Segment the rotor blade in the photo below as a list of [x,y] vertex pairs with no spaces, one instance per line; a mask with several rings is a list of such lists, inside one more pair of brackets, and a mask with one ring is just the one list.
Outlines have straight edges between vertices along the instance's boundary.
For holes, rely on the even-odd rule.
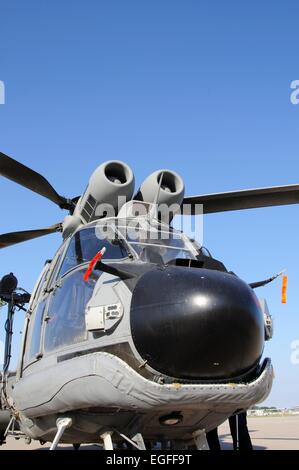
[[0,249],[3,248],[26,241],[37,238],[42,236],[61,231],[63,226],[59,223],[52,226],[45,228],[33,230],[14,232],[12,232],[0,235]]
[[0,175],[1,175],[33,191],[49,199],[63,209],[71,209],[74,204],[69,200],[59,195],[47,180],[43,176],[22,164],[8,156],[0,152]]
[[[201,207],[196,207],[196,205],[203,205],[203,214],[211,213],[247,209],[274,206],[293,204],[299,204],[299,184],[296,185],[290,185],[273,187],[256,189],[244,190],[230,192],[218,193],[197,196],[185,197],[183,201],[184,210],[188,213],[193,215],[202,213],[201,211]],[[188,205],[190,206],[188,210]]]

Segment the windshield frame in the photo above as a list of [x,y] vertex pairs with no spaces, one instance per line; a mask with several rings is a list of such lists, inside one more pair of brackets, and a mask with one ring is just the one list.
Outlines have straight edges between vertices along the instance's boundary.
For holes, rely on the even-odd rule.
[[[120,219],[115,219],[117,222],[112,227],[119,238],[129,247],[130,251],[133,251],[136,258],[143,261],[140,255],[136,249],[137,246],[147,248],[151,247],[158,250],[163,249],[174,253],[183,252],[189,255],[186,259],[195,259],[198,254],[196,248],[189,238],[183,233],[164,223],[157,220],[150,220],[143,217],[137,221],[136,218]],[[141,227],[139,231],[147,230],[147,233],[155,233],[168,235],[168,237],[156,238],[154,243],[150,243],[148,238],[146,238],[142,241],[129,240],[120,229],[123,228],[127,229],[131,222],[138,223],[145,223],[147,227]],[[175,239],[173,236],[173,240],[177,239],[182,241],[183,245],[182,247],[174,246],[163,242],[170,239],[169,234],[176,235]],[[163,264],[167,264],[177,257],[175,256],[165,263],[163,259]],[[158,242],[162,240],[162,242]]]
[[[130,259],[134,259],[143,262],[152,262],[147,259],[143,259],[137,247],[150,248],[158,254],[160,254],[161,249],[173,254],[166,262],[162,255],[160,262],[165,265],[176,259],[181,258],[177,253],[182,252],[186,254],[186,259],[196,259],[198,255],[198,250],[196,246],[183,232],[176,229],[167,224],[155,219],[149,219],[145,217],[133,217],[131,218],[109,218],[102,220],[98,220],[80,227],[64,242],[64,246],[60,253],[59,261],[55,267],[55,272],[52,278],[52,282],[64,277],[67,274],[80,266],[86,265],[92,258],[73,265],[63,272],[62,269],[72,242],[75,239],[76,235],[84,230],[94,229],[94,237],[98,239],[99,251],[101,248],[101,241],[111,238],[119,242],[119,249],[127,255],[119,258],[108,258],[108,253],[103,257],[103,262],[121,262]],[[151,244],[148,238],[143,241],[128,240],[121,229],[125,229],[136,226],[137,223],[141,224],[140,231],[154,232],[160,235]],[[174,246],[162,242],[170,239],[166,236],[173,235],[173,239],[182,240],[182,247]],[[107,232],[107,236],[100,236],[104,227]],[[159,239],[161,233],[165,234],[166,238]],[[146,226],[142,227],[143,223]]]
[[[87,265],[102,247],[100,242],[108,241],[111,245],[111,243],[107,237],[102,239],[96,236],[97,224],[93,222],[92,224],[85,225],[81,227],[72,234],[66,244],[67,245],[63,253],[55,276],[56,280],[65,276],[72,271],[76,269],[81,266]],[[67,269],[63,271],[63,267],[66,261],[71,245],[74,241],[77,235],[85,230],[91,230],[92,228],[94,231],[94,238],[98,240],[98,251],[93,254],[89,259],[82,259],[82,261],[72,265],[70,265]],[[120,251],[123,255],[117,258],[112,257],[108,257],[109,249],[105,260],[112,262],[120,262],[133,257],[126,242],[121,241],[118,245]]]

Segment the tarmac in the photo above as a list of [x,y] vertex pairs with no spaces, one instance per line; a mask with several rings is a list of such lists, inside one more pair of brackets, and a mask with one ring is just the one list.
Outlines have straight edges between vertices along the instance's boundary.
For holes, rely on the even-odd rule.
[[[299,450],[299,415],[292,415],[288,416],[282,416],[276,417],[272,416],[258,417],[247,417],[248,428],[254,450]],[[222,450],[232,449],[232,442],[228,422],[226,422],[218,429]]]
[[[248,417],[248,427],[254,450],[299,450],[299,415],[281,416],[275,417],[271,416],[259,417]],[[38,441],[33,441],[28,446],[23,439],[16,440],[12,437],[8,437],[6,444],[0,447],[0,450],[35,450],[39,449],[44,450],[49,449],[49,444],[47,443],[42,447]],[[228,422],[226,422],[218,428],[222,450],[228,450],[232,449],[232,442]],[[79,450],[101,450],[100,446],[96,445],[82,445]],[[65,450],[73,449],[71,445],[61,444],[58,449]]]

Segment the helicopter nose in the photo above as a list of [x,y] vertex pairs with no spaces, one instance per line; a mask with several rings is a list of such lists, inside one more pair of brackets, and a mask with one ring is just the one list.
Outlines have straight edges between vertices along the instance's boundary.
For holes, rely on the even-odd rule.
[[220,380],[236,378],[245,374],[258,364],[263,351],[264,337],[264,328],[263,315],[253,290],[244,282],[234,275],[213,270],[179,267],[158,267],[146,273],[139,279],[133,292],[131,307],[131,332],[136,349],[147,364],[160,373],[176,378],[199,380]]

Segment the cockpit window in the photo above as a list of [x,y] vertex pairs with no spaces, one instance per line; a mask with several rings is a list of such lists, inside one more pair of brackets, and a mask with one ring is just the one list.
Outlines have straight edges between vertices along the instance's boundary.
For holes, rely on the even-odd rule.
[[96,254],[99,251],[104,247],[106,248],[105,256],[105,260],[116,260],[128,257],[128,253],[124,245],[120,242],[115,240],[111,240],[107,238],[100,238],[96,236],[96,226],[92,226],[81,230],[75,233],[72,238],[67,249],[64,260],[59,271],[59,276],[63,275],[71,269],[79,265],[90,261]]
[[135,252],[138,258],[146,262],[161,263],[166,264],[178,258],[196,259],[196,253],[192,246],[192,245],[182,233],[170,228],[163,224],[152,224],[149,226],[124,224],[119,223],[116,229],[129,245],[131,249]]

